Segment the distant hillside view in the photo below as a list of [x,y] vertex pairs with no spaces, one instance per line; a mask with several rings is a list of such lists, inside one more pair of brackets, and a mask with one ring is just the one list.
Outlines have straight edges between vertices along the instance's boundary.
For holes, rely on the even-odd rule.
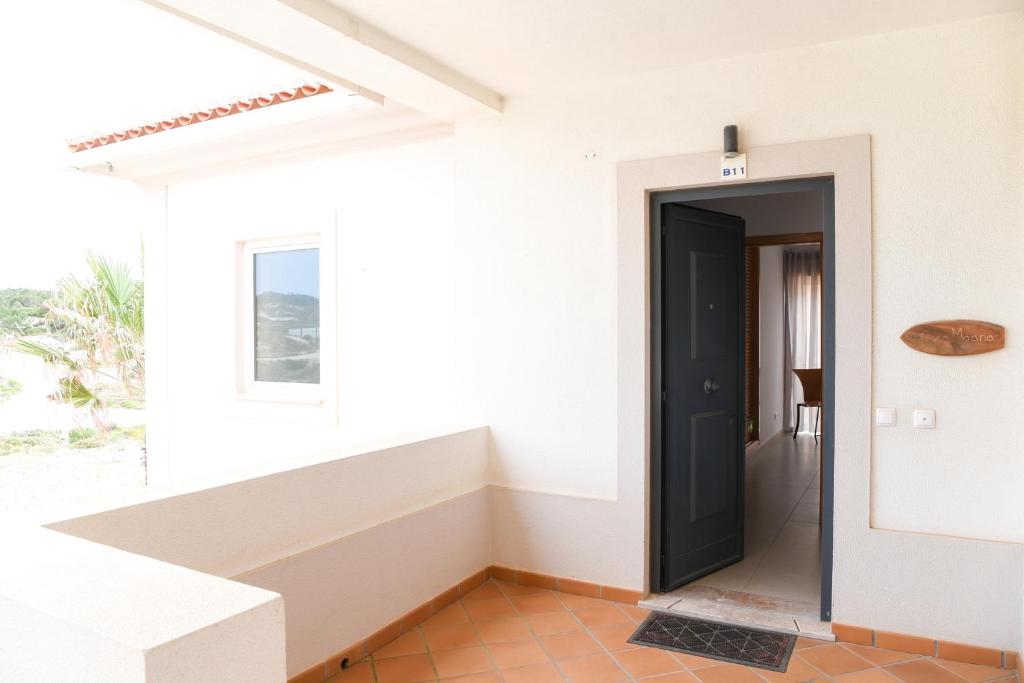
[[20,336],[42,334],[47,331],[46,311],[45,302],[52,295],[52,291],[20,288],[0,290],[0,340],[7,336]]
[[257,295],[255,303],[256,317],[256,361],[255,376],[258,381],[307,383],[320,383],[320,349],[319,298],[309,295],[268,291]]

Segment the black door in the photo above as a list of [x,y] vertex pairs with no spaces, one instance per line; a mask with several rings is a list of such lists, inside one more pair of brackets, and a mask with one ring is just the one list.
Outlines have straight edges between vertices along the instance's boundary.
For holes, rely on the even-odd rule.
[[662,267],[663,375],[662,470],[662,591],[671,590],[743,558],[743,495],[744,491],[743,410],[743,251],[746,230],[742,218],[667,203],[663,208]]

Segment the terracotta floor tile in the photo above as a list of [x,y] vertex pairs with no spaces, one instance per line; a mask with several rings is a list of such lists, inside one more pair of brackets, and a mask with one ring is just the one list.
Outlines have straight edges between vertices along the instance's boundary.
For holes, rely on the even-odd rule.
[[831,641],[827,641],[803,637],[798,637],[794,649],[794,651],[808,648],[825,646],[833,644]]
[[462,601],[467,602],[485,599],[496,599],[504,596],[500,588],[494,582],[488,582],[474,589],[462,596]]
[[633,621],[638,624],[647,618],[650,614],[650,610],[645,609],[629,605],[617,605],[617,607],[627,615]]
[[514,669],[509,669],[502,672],[505,683],[563,683],[564,679],[554,665],[550,663],[542,663]]
[[425,621],[421,626],[426,627],[457,624],[462,623],[468,623],[470,619],[462,604],[459,601],[442,610]]
[[836,683],[898,683],[899,680],[880,669],[870,669],[863,671],[846,674],[833,678]]
[[423,629],[427,644],[432,652],[464,648],[482,644],[474,624],[469,623],[447,626],[438,626]]
[[533,638],[528,621],[521,616],[476,623],[477,631],[483,643],[487,644],[494,643],[519,641]]
[[612,652],[637,649],[642,646],[628,642],[628,638],[633,634],[636,629],[636,624],[628,623],[630,624],[614,624],[603,626],[596,626],[590,629],[591,634],[607,649]]
[[681,668],[680,664],[666,651],[654,648],[645,647],[637,649],[616,653],[613,657],[627,673],[636,678],[677,671]]
[[776,672],[762,669],[758,669],[757,673],[764,678],[770,681],[787,682],[800,682],[813,680],[817,677],[821,677],[822,673],[802,660],[798,657],[792,656],[785,672]]
[[451,678],[489,671],[494,669],[491,659],[483,646],[472,647],[431,653],[439,678]]
[[434,669],[429,655],[411,655],[409,656],[380,660],[374,660],[373,664],[377,674],[378,683],[418,683],[437,680]]
[[1005,669],[940,659],[934,659],[933,662],[939,666],[952,672],[971,683],[980,683],[995,680],[1006,677],[1009,672]]
[[582,631],[544,636],[538,639],[541,644],[553,660],[560,660],[601,653],[602,647],[589,635]]
[[372,655],[378,659],[384,659],[409,655],[426,653],[427,649],[419,629],[413,629],[374,652]]
[[518,615],[511,602],[506,598],[502,597],[497,599],[489,599],[472,601],[463,604],[472,621],[487,621],[496,619],[513,617]]
[[566,609],[559,599],[551,592],[531,595],[512,597],[511,601],[520,614],[526,615],[550,612],[554,612],[565,611]]
[[547,589],[534,586],[523,586],[507,582],[494,582],[506,596],[513,597],[529,595],[541,593],[547,593],[552,592]]
[[672,656],[681,664],[688,669],[694,669],[704,668],[723,664],[720,660],[703,657],[686,653],[672,652]]
[[841,646],[847,649],[878,666],[883,666],[909,660],[921,658],[921,656],[913,653],[909,653],[847,643],[843,643]]
[[487,646],[498,669],[505,669],[518,668],[533,664],[548,662],[549,658],[536,640],[505,643],[497,643]]
[[600,606],[583,609],[574,612],[576,616],[585,626],[590,627],[601,626],[615,624],[626,624],[633,625],[632,621],[620,610],[615,606],[607,603]]
[[527,616],[526,620],[530,627],[537,636],[550,635],[558,633],[563,633],[582,630],[582,626],[571,613],[564,610],[560,612],[544,613]]
[[883,669],[905,683],[964,683],[962,678],[926,659],[919,659],[912,661],[889,666]]
[[329,683],[374,683],[375,679],[372,666],[369,660],[365,660],[350,666],[328,679]]
[[683,671],[640,679],[646,683],[697,683],[697,679],[690,673]]
[[495,672],[482,672],[459,677],[441,679],[441,683],[502,683],[501,677]]
[[627,674],[606,654],[599,654],[560,662],[557,665],[572,683],[615,683],[628,680]]
[[599,599],[575,595],[571,594],[559,593],[558,597],[563,604],[569,609],[573,611],[609,605],[609,603]]
[[758,676],[747,668],[732,664],[721,664],[711,667],[698,669],[691,672],[696,678],[704,683],[763,683],[763,679]]
[[832,644],[822,647],[805,649],[794,655],[821,671],[830,676],[835,676],[846,673],[872,668],[873,665],[869,662],[838,645]]

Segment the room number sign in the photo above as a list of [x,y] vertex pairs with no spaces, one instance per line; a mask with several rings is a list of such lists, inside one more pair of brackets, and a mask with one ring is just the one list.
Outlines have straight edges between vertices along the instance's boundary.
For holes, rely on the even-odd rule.
[[747,178],[747,171],[746,154],[742,153],[732,157],[723,155],[721,158],[721,180],[738,180]]

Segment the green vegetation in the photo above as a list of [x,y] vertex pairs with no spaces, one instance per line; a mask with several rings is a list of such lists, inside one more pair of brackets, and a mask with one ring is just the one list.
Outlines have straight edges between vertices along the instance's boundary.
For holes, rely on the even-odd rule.
[[0,456],[27,453],[45,454],[54,452],[64,447],[75,449],[90,449],[125,441],[136,441],[145,444],[145,424],[128,427],[113,427],[103,435],[90,428],[76,428],[69,431],[66,437],[59,431],[32,430],[0,437]]
[[0,456],[9,455],[15,453],[49,453],[58,449],[63,444],[63,436],[57,431],[31,430],[0,437]]
[[10,335],[27,336],[42,334],[47,331],[47,311],[45,303],[52,293],[50,291],[18,288],[0,290],[0,338]]
[[46,318],[49,336],[22,335],[13,342],[13,349],[39,357],[59,371],[58,388],[50,398],[90,410],[98,437],[102,442],[107,436],[106,410],[110,405],[141,404],[144,399],[143,284],[126,264],[112,262],[91,253],[87,258],[90,274],[85,280],[71,275],[60,282],[58,288],[46,302]]
[[6,378],[0,377],[0,403],[2,403],[18,393],[22,390],[22,384],[13,378]]
[[145,443],[145,425],[137,425],[130,427],[114,427],[107,432],[105,436],[99,434],[92,428],[79,428],[70,430],[68,434],[68,443],[72,449],[85,449],[94,448],[125,440],[135,440]]

